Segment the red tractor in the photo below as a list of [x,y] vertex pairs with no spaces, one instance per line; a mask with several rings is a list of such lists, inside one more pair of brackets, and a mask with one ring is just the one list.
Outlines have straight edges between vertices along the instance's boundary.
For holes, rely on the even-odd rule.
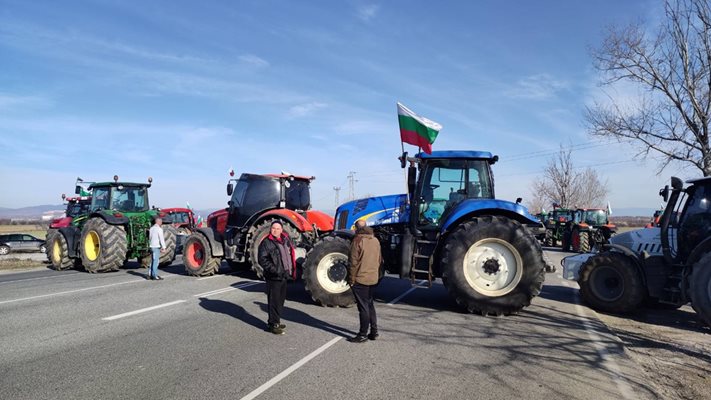
[[609,243],[609,239],[617,232],[616,226],[609,222],[609,214],[607,210],[589,208],[575,210],[572,220],[569,220],[566,224],[562,239],[562,245],[563,251],[571,251],[581,253],[586,253],[600,248],[604,245]]
[[196,222],[194,214],[192,210],[188,208],[162,208],[161,211],[167,215],[163,218],[165,223],[169,223],[177,230],[178,234],[189,235],[196,229]]
[[251,267],[261,278],[262,270],[257,261],[258,246],[269,233],[271,223],[276,220],[282,222],[285,231],[291,238],[296,248],[298,266],[321,232],[332,231],[334,226],[332,217],[323,212],[310,210],[310,182],[315,178],[281,174],[269,174],[263,175],[244,173],[237,179],[230,179],[227,185],[227,194],[231,196],[226,209],[215,211],[208,217],[207,228],[196,228],[184,243],[183,260],[187,275],[202,276],[216,274],[223,258],[233,267],[247,261],[251,261]]
[[91,196],[84,196],[68,197],[64,194],[62,194],[62,198],[67,204],[64,217],[53,219],[50,224],[45,237],[45,244],[47,257],[51,260],[50,255],[50,245],[53,241],[53,237],[60,228],[65,228],[77,223],[88,215],[91,204],[92,198]]

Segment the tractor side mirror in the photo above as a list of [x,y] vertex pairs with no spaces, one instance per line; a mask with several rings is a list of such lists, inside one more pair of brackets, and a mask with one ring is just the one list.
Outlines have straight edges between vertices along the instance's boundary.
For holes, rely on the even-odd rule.
[[659,191],[659,195],[663,198],[664,202],[666,202],[668,201],[669,193],[669,185],[665,185],[665,187]]
[[78,185],[75,188],[75,194],[80,195],[82,191],[82,187]]
[[401,156],[402,157],[399,157],[401,168],[403,169],[406,167],[407,157],[408,152],[403,152]]
[[232,183],[228,183],[226,189],[227,195],[230,196],[232,195],[234,188]]

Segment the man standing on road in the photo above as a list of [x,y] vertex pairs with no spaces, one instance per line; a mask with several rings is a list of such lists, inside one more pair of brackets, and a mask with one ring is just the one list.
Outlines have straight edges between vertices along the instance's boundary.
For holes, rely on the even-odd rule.
[[161,253],[166,252],[166,245],[162,225],[162,219],[159,217],[155,217],[154,224],[150,229],[149,234],[149,239],[152,256],[152,260],[149,273],[148,279],[155,280],[162,280],[163,278],[158,275],[158,269]]
[[279,335],[284,334],[285,325],[281,323],[281,316],[286,296],[287,279],[294,279],[296,275],[295,251],[289,236],[284,232],[282,222],[275,221],[271,224],[270,233],[260,244],[258,250],[258,263],[262,267],[266,285],[266,292],[268,300],[268,314],[267,331]]
[[[376,312],[374,306],[374,290],[378,283],[380,266],[382,262],[381,248],[379,242],[375,237],[372,228],[368,227],[363,219],[355,222],[356,235],[352,242],[350,252],[350,267],[348,279],[356,301],[360,320],[360,327],[357,335],[347,340],[351,342],[360,343],[370,340],[376,340],[379,335],[378,332]],[[370,333],[367,332],[370,327]]]

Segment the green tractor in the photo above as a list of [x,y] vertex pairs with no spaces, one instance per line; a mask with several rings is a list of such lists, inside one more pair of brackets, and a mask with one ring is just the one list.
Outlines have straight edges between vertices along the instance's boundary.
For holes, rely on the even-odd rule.
[[566,225],[569,221],[573,219],[573,210],[565,208],[554,208],[554,210],[548,214],[546,219],[543,221],[545,228],[545,233],[543,239],[543,245],[549,247],[555,247],[562,241]]
[[[118,176],[114,176],[114,181],[94,183],[88,187],[92,192],[92,203],[88,214],[78,224],[62,228],[55,234],[51,244],[51,261],[54,268],[60,270],[81,265],[89,272],[94,273],[99,272],[116,271],[130,259],[138,259],[143,267],[150,265],[151,258],[148,233],[155,217],[162,216],[159,210],[150,208],[148,200],[148,189],[151,185],[152,179],[148,178],[148,183],[118,182]],[[168,225],[163,227],[167,250],[161,254],[160,266],[169,265],[175,259],[176,239],[176,231],[172,226]],[[82,189],[78,185],[76,190],[78,195]]]

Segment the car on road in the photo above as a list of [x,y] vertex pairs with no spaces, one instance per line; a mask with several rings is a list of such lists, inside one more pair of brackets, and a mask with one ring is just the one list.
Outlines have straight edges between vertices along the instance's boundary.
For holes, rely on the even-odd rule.
[[33,236],[28,234],[4,234],[0,236],[0,255],[5,255],[11,252],[32,252],[37,251],[42,252],[46,252],[45,240]]

